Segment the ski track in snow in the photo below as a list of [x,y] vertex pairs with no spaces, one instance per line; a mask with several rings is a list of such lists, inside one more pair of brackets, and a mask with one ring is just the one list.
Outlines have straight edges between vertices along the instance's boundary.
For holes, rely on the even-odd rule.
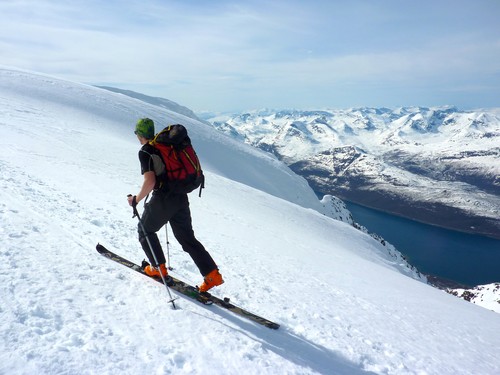
[[[499,374],[500,370],[498,359],[500,315],[455,298],[403,274],[401,265],[379,243],[349,225],[329,219],[310,208],[304,208],[228,178],[231,170],[246,167],[241,161],[254,165],[252,173],[272,171],[268,159],[242,151],[236,160],[227,154],[223,165],[217,167],[221,154],[206,154],[207,186],[200,200],[195,194],[190,198],[196,235],[207,247],[219,265],[226,281],[215,293],[230,298],[235,303],[281,324],[278,332],[253,324],[215,306],[204,306],[181,297],[176,311],[168,305],[164,287],[102,257],[93,249],[98,241],[129,259],[139,262],[144,256],[137,240],[136,221],[126,203],[126,194],[139,188],[141,181],[135,139],[127,140],[117,125],[127,117],[129,134],[138,115],[154,115],[187,122],[206,150],[211,142],[232,149],[219,134],[211,137],[209,131],[188,118],[97,89],[30,74],[0,69],[0,283],[0,374],[196,374],[210,372],[221,374],[471,374]],[[170,234],[173,274],[194,284],[202,280],[196,268]],[[281,170],[272,191],[286,190],[288,197],[302,194],[303,185]],[[263,186],[276,175],[261,175]],[[164,231],[159,232],[160,240],[165,243]]]

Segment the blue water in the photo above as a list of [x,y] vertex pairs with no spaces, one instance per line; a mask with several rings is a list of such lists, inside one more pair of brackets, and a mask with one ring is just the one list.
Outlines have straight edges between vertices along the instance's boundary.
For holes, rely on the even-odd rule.
[[348,208],[353,215],[355,221],[364,226],[371,232],[375,232],[392,244],[407,257],[408,262],[425,274],[437,276],[470,286],[495,282],[500,282],[500,240],[448,230],[424,224],[346,202]]

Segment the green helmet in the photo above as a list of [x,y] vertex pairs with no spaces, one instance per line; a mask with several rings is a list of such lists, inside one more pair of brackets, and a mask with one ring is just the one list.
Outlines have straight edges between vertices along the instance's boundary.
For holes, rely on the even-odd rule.
[[151,139],[153,138],[155,133],[153,120],[152,120],[148,118],[143,118],[138,120],[136,124],[135,130],[135,134],[143,137],[147,139]]

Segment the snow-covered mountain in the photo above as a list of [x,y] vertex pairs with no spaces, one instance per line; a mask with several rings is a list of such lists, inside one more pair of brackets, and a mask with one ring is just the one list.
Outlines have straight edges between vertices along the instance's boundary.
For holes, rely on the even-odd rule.
[[232,115],[205,117],[219,130],[247,143],[276,155],[296,172],[306,178],[314,190],[320,194],[331,194],[362,205],[443,227],[500,238],[500,109],[473,111],[461,111],[453,107],[439,108],[417,108],[385,109],[361,108],[345,110],[305,111],[291,110],[264,110]]
[[451,294],[470,302],[478,304],[495,311],[500,312],[500,283],[493,283],[491,284],[478,286],[470,289],[447,289],[446,291]]
[[[387,252],[387,248],[349,223],[331,219],[323,214],[323,206],[333,207],[334,198],[319,201],[303,179],[266,154],[234,141],[197,120],[142,101],[97,88],[12,69],[0,68],[0,329],[0,374],[194,374],[210,372],[221,374],[357,374],[496,374],[500,372],[497,349],[500,345],[500,315],[461,300],[422,282],[418,274]],[[137,155],[140,146],[132,133],[137,117],[153,117],[160,124],[179,122],[186,123],[207,175],[207,186],[200,200],[195,194],[191,200],[195,232],[215,258],[227,282],[213,293],[231,297],[231,301],[281,324],[279,331],[253,325],[213,306],[206,307],[180,297],[177,310],[172,310],[160,285],[99,256],[93,248],[98,241],[126,257],[139,262],[144,256],[137,240],[136,225],[125,197],[141,185]],[[169,239],[173,274],[192,283],[199,283],[201,275],[173,238]]]

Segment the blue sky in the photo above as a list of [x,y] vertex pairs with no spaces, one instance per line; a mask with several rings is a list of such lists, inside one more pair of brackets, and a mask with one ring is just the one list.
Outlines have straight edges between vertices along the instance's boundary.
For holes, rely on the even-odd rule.
[[325,108],[425,106],[455,105],[462,109],[500,106],[500,0],[379,0],[272,1],[162,0],[65,0],[0,1],[0,64],[43,73],[78,82],[119,87],[173,100],[196,111],[239,111],[264,108],[320,109]]

